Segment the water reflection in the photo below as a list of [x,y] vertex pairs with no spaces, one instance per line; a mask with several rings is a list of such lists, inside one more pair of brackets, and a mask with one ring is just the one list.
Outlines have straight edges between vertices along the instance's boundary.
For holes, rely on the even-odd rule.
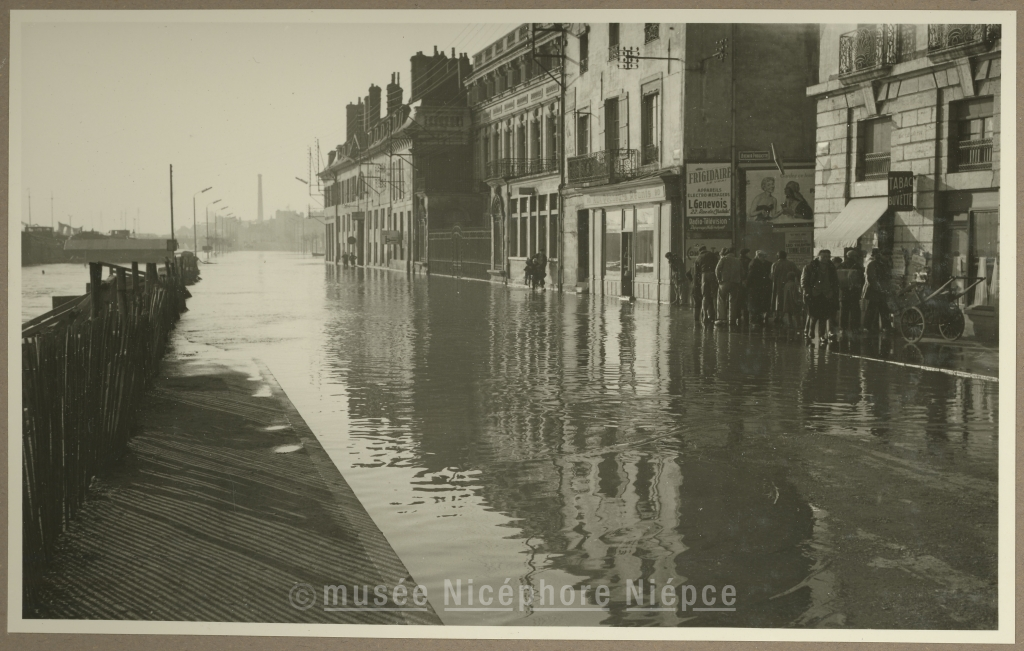
[[[694,329],[689,311],[641,303],[604,302],[550,292],[526,292],[477,282],[328,267],[319,271],[323,303],[315,308],[323,322],[307,346],[296,347],[325,416],[310,416],[321,439],[415,577],[428,586],[434,606],[448,624],[585,624],[723,626],[812,626],[845,621],[836,592],[833,510],[844,505],[844,491],[864,470],[858,459],[914,451],[913,463],[930,472],[952,468],[984,478],[995,478],[997,394],[991,383],[857,359],[763,334]],[[474,579],[475,584],[561,587],[610,586],[608,611],[569,612],[515,607],[510,613],[444,611],[444,579]],[[736,611],[637,610],[627,591],[640,580],[649,585],[735,586]]]

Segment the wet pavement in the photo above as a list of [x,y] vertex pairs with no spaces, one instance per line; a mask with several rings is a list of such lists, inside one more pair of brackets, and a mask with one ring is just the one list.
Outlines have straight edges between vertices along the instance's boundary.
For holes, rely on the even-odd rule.
[[[177,333],[191,341],[264,360],[415,579],[427,586],[432,606],[446,624],[733,626],[745,627],[994,628],[996,624],[998,389],[991,353],[929,341],[912,352],[882,341],[828,349],[769,333],[695,329],[689,309],[514,289],[480,282],[331,267],[296,254],[239,252],[205,264]],[[696,600],[685,610],[662,593],[687,595],[680,584],[695,586]],[[551,587],[549,601],[521,606],[518,595]],[[474,590],[475,603],[445,590],[445,580]],[[502,585],[513,586],[517,598],[508,608],[496,598]],[[608,586],[607,607],[593,606],[597,587]],[[920,368],[939,359],[948,372]],[[483,609],[481,587],[494,599]],[[725,602],[726,586],[734,586],[735,599]]]

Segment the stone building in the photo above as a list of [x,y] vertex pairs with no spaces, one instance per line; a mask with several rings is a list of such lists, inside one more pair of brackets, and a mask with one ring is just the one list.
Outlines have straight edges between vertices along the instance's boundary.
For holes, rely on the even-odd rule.
[[[609,296],[626,296],[663,302],[671,300],[671,277],[665,253],[676,252],[692,261],[699,245],[719,248],[735,245],[774,250],[799,246],[811,237],[810,199],[802,212],[793,207],[812,186],[814,104],[804,94],[817,75],[817,25],[623,24],[570,25],[567,43],[566,155],[568,172],[563,193],[564,287]],[[777,182],[789,194],[776,200],[763,189]],[[759,197],[768,203],[765,212],[746,207]]]
[[[840,253],[854,247],[866,252],[876,248],[894,253],[894,275],[905,282],[930,276],[934,285],[955,276],[957,285],[985,279],[962,299],[968,305],[992,309],[998,305],[1001,40],[999,25],[823,25],[820,37],[820,81],[806,91],[817,102],[815,248],[827,247]],[[986,310],[968,311],[979,320]]]
[[326,240],[325,261],[340,264],[343,252],[354,256],[355,265],[414,271],[453,272],[450,253],[443,245],[431,252],[432,232],[442,233],[446,244],[453,230],[480,224],[485,198],[471,177],[470,118],[463,81],[472,71],[467,54],[449,56],[436,50],[432,56],[419,52],[411,58],[411,90],[408,103],[404,102],[399,75],[395,74],[386,89],[385,115],[381,115],[381,87],[371,85],[366,96],[346,106],[346,141],[328,154],[328,165],[319,173],[325,188]]
[[559,258],[559,198],[561,153],[561,60],[558,56],[561,34],[548,24],[532,25],[522,24],[473,56],[473,74],[467,81],[473,116],[474,142],[474,177],[485,181],[490,195],[488,208],[490,245],[488,268],[491,277],[523,283],[525,260],[540,251],[549,259],[549,278],[556,278]]

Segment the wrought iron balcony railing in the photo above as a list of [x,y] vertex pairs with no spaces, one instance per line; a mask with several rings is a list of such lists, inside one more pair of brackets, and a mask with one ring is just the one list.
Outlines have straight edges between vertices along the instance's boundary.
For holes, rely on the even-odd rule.
[[959,141],[955,146],[955,165],[956,171],[970,171],[992,169],[992,141],[989,137],[983,139]]
[[660,23],[645,23],[644,30],[644,42],[646,44],[658,39],[660,35]]
[[981,48],[985,48],[1000,36],[1000,25],[972,24],[928,25],[928,56],[940,55],[950,51],[955,55],[957,51]]
[[839,49],[839,73],[841,77],[883,71],[895,62],[897,46],[897,31],[894,25],[877,24],[866,26],[840,36]]
[[881,153],[866,153],[863,157],[863,179],[872,179],[883,178],[887,176],[890,169],[890,152],[885,152]]
[[580,156],[568,158],[568,183],[573,185],[614,183],[629,179],[636,175],[639,170],[639,152],[634,149],[617,149],[596,152]]
[[486,166],[486,178],[500,178],[509,179],[545,173],[553,173],[558,171],[557,158],[505,158],[489,161]]

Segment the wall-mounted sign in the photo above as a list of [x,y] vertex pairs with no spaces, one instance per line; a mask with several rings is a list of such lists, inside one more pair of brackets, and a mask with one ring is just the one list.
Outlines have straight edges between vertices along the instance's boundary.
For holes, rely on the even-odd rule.
[[769,223],[774,228],[804,227],[813,226],[814,184],[814,169],[795,169],[789,168],[784,176],[775,169],[765,170],[746,170],[745,175],[745,185],[744,202],[747,224],[752,221]]
[[738,160],[743,163],[756,162],[771,162],[771,156],[770,151],[764,150],[766,151],[740,151],[738,154]]
[[518,195],[536,195],[536,187],[523,186],[518,188]]
[[813,228],[794,228],[785,232],[785,248],[788,259],[799,267],[808,264],[813,258]]
[[907,171],[890,171],[888,174],[888,206],[893,209],[898,210],[912,210],[914,207],[913,194],[914,176],[913,172]]
[[729,163],[714,163],[710,164],[686,164],[686,215],[687,231],[725,231],[731,229],[731,195],[732,169]]
[[665,186],[659,181],[659,185],[648,188],[641,188],[610,194],[590,194],[584,195],[584,203],[585,207],[624,205],[648,202],[657,202],[666,199]]
[[395,230],[386,230],[383,232],[384,236],[384,240],[386,244],[400,244],[402,241],[402,235],[401,231]]

